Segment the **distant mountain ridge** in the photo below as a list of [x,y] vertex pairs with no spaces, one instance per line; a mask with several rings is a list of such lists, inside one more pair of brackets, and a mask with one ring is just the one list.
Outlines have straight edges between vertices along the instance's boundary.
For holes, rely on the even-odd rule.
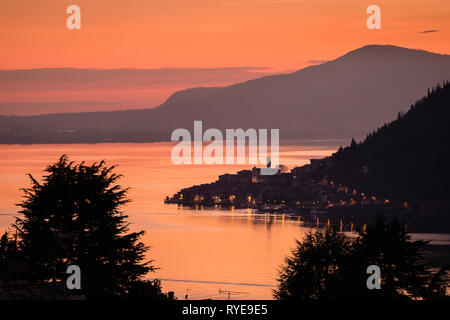
[[176,92],[157,108],[136,110],[66,114],[54,114],[26,117],[0,116],[0,143],[61,143],[84,142],[121,142],[169,140],[171,132],[178,127],[192,129],[194,120],[202,120],[204,128],[279,128],[281,138],[316,138],[360,136],[392,119],[399,112],[422,96],[428,88],[450,78],[450,56],[393,46],[370,45],[352,51],[332,61],[308,67],[289,74],[268,76],[223,87],[194,88]]
[[104,69],[82,68],[47,68],[0,70],[0,115],[15,115],[20,116],[39,115],[53,113],[66,113],[141,109],[160,105],[174,92],[190,87],[213,86],[222,86],[242,81],[253,79],[270,74],[274,74],[274,70],[261,67],[243,67],[205,68],[171,68],[149,69]]

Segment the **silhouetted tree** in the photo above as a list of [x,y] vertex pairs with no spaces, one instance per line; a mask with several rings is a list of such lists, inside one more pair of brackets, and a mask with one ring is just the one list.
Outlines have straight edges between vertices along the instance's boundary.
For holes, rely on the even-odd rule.
[[151,292],[153,296],[162,297],[159,282],[142,282],[141,277],[154,270],[151,261],[145,261],[144,254],[148,248],[139,240],[144,231],[128,233],[127,216],[122,213],[121,207],[129,201],[126,197],[127,189],[123,189],[115,183],[121,176],[113,173],[114,167],[106,167],[104,161],[86,166],[84,162],[77,164],[69,161],[64,154],[56,163],[47,167],[41,183],[29,174],[33,186],[23,189],[26,199],[20,204],[22,217],[17,219],[15,224],[20,240],[20,247],[22,254],[28,261],[33,271],[33,279],[45,281],[54,278],[63,280],[67,266],[72,264],[80,266],[82,278],[82,288],[89,297],[105,297],[126,295],[132,292]]
[[388,298],[398,298],[402,296],[407,295],[412,298],[421,298],[428,297],[428,289],[432,276],[430,269],[430,265],[424,263],[423,248],[426,243],[425,241],[410,241],[410,237],[403,226],[395,218],[390,224],[386,224],[382,216],[378,216],[373,226],[369,226],[366,231],[361,233],[359,238],[355,242],[353,255],[361,266],[375,265],[379,266],[382,271],[381,276],[382,290],[376,290],[371,293]]
[[[401,225],[395,221],[387,225],[382,217],[378,217],[374,225],[363,232],[356,239],[352,241],[343,234],[332,230],[322,231],[318,230],[314,233],[309,233],[302,242],[297,241],[297,247],[292,251],[292,256],[285,259],[285,264],[280,271],[278,288],[274,292],[274,298],[300,300],[327,299],[433,299],[444,298],[448,284],[448,267],[442,269],[434,275],[430,270],[430,266],[423,262],[423,241],[417,241],[411,242],[409,236]],[[366,285],[366,281],[369,276],[366,272],[369,265],[377,265],[381,271],[381,290],[369,290]]]
[[7,231],[5,231],[5,232],[0,238],[0,263],[3,262],[7,261],[15,256],[17,252],[17,248],[16,243],[9,235]]
[[5,232],[0,238],[0,279],[2,283],[6,284],[10,281],[18,278],[20,273],[26,272],[25,268],[21,268],[26,265],[25,264],[22,258],[18,249],[16,239],[12,237],[6,230]]
[[307,300],[323,298],[328,295],[330,288],[343,281],[343,277],[342,266],[347,263],[347,257],[350,252],[350,241],[341,233],[331,230],[324,232],[308,233],[302,243],[296,240],[297,246],[292,252],[292,257],[285,257],[285,265],[283,266],[279,275],[279,288],[273,291],[275,298],[285,300]]
[[448,265],[442,268],[436,273],[432,276],[429,286],[427,293],[426,291],[427,297],[425,298],[436,299],[443,299],[446,297],[448,285],[450,282],[450,266]]

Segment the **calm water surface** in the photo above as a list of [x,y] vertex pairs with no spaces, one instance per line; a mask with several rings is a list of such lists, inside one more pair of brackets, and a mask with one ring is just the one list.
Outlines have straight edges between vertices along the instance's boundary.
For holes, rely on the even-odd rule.
[[[117,172],[124,175],[120,182],[123,187],[131,187],[129,197],[133,201],[122,209],[129,215],[133,230],[145,230],[144,243],[152,247],[148,255],[159,269],[148,277],[162,279],[163,291],[174,291],[178,299],[184,299],[186,294],[192,299],[218,298],[245,299],[270,299],[276,284],[277,271],[285,256],[295,244],[295,239],[301,239],[309,229],[294,219],[273,214],[269,217],[255,214],[250,210],[227,211],[216,209],[193,210],[175,205],[164,205],[163,200],[166,195],[171,195],[184,187],[215,181],[218,175],[251,168],[247,165],[175,166],[170,160],[171,143],[136,144],[60,145],[0,146],[0,231],[7,229],[14,220],[17,210],[15,204],[21,201],[22,193],[19,188],[30,186],[26,173],[30,173],[37,177],[41,176],[45,167],[56,161],[61,154],[68,154],[71,160],[92,162],[105,159],[108,165],[118,164]],[[309,159],[331,155],[344,141],[330,140],[326,141],[298,141],[280,147],[280,163],[293,167],[309,163]],[[426,238],[442,244],[450,244],[448,235],[427,234]]]

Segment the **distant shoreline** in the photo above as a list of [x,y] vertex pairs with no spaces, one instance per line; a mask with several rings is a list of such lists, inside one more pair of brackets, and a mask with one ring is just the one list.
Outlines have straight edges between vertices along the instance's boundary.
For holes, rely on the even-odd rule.
[[[143,140],[134,140],[112,141],[54,141],[56,142],[49,141],[27,142],[4,142],[0,141],[0,145],[16,146],[39,145],[43,145],[84,144],[94,145],[95,144],[132,144],[139,143],[137,144],[154,143],[164,142],[171,143],[177,143],[172,141],[164,139],[145,139]],[[327,146],[326,142],[341,142],[335,145],[348,145],[352,137],[318,137],[296,138],[292,138],[280,139],[281,145],[304,146],[313,146],[320,145]],[[354,138],[360,140],[364,137],[356,137]],[[208,145],[209,143],[205,141],[204,146]]]

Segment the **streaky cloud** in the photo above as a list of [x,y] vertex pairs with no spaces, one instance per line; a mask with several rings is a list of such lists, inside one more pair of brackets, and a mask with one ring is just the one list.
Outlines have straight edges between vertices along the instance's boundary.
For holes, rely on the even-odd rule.
[[441,30],[430,29],[430,30],[419,31],[418,33],[425,34],[431,33],[435,33],[441,31]]

